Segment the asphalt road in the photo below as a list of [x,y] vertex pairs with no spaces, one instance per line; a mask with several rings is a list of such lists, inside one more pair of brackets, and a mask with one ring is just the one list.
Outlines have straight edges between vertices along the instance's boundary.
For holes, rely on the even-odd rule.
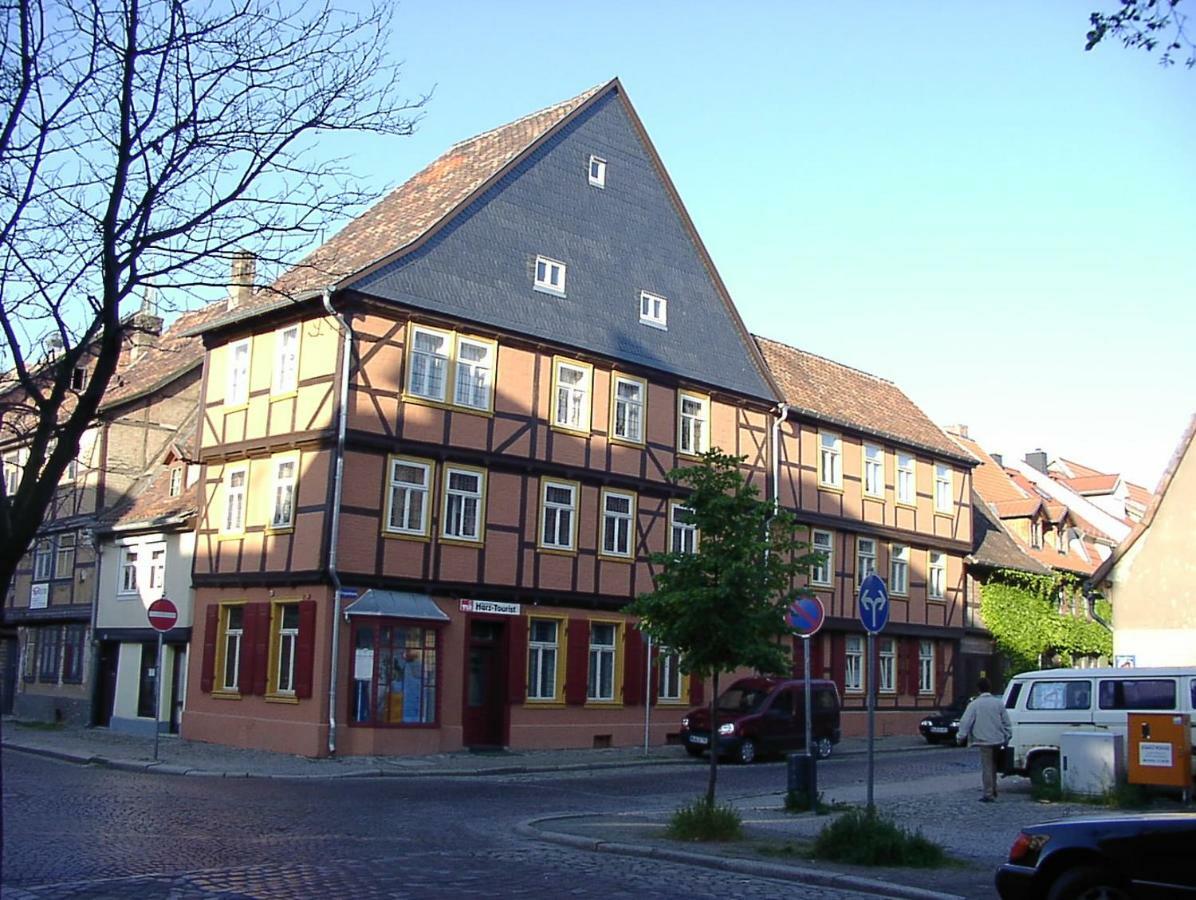
[[[705,765],[470,779],[270,780],[175,777],[82,767],[7,751],[3,755],[4,897],[273,898],[345,897],[376,898],[488,896],[583,897],[778,897],[844,898],[858,895],[656,861],[600,855],[527,840],[513,833],[516,823],[541,814],[673,808],[705,790]],[[877,782],[908,777],[912,765],[923,777],[937,770],[954,774],[973,765],[963,751],[926,749],[919,752],[877,755]],[[784,790],[784,765],[774,763],[746,767],[720,766],[720,798],[749,797]],[[863,756],[828,760],[819,766],[820,787],[856,783],[864,779]]]

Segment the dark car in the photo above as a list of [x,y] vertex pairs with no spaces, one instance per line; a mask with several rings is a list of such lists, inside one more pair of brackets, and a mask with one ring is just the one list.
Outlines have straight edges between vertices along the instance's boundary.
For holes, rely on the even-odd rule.
[[944,743],[955,745],[959,727],[959,722],[968,703],[968,699],[960,699],[936,713],[924,717],[919,724],[919,731],[929,745]]
[[[739,679],[717,699],[718,726],[717,749],[721,756],[729,756],[742,763],[749,763],[760,756],[805,748],[804,680],[764,677]],[[815,754],[820,758],[826,758],[840,738],[840,705],[837,687],[833,681],[817,679],[811,681],[812,735]],[[710,712],[708,706],[690,710],[682,720],[682,739],[687,751],[696,756],[711,749]]]
[[1008,860],[996,873],[996,887],[1003,900],[1078,900],[1082,898],[1147,898],[1196,895],[1196,813],[1149,813],[1074,818],[1023,828],[1011,847]]

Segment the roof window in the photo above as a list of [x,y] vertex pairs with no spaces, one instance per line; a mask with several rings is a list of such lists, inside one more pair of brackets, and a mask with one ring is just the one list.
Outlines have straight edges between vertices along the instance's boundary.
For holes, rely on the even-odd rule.
[[640,323],[646,325],[667,331],[667,299],[646,291],[641,291],[640,300]]
[[591,155],[589,161],[588,175],[589,185],[603,189],[605,185],[606,161],[598,156]]
[[535,265],[534,286],[536,290],[560,296],[565,296],[565,289],[566,267],[564,263],[541,256],[537,256]]

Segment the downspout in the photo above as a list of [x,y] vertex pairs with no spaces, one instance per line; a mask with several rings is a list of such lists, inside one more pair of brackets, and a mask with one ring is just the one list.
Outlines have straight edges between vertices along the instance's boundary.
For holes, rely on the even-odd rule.
[[773,424],[771,439],[773,508],[775,514],[779,512],[780,508],[779,480],[780,476],[780,463],[779,459],[780,441],[780,430],[787,417],[789,407],[787,403],[781,402],[775,410],[776,418]]
[[328,315],[336,320],[342,333],[341,376],[337,426],[337,438],[333,478],[333,496],[327,569],[334,593],[330,656],[328,731],[328,752],[335,756],[337,727],[336,718],[341,602],[342,585],[337,567],[341,500],[343,489],[344,451],[346,438],[350,359],[352,348],[352,327],[347,317],[335,311],[331,303],[332,286],[325,286],[322,296],[323,305]]

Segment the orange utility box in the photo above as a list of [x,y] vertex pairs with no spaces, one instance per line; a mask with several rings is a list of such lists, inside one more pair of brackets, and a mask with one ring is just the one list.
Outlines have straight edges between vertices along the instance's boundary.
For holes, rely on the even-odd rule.
[[1162,713],[1128,713],[1128,781],[1132,784],[1168,786],[1188,791],[1192,784],[1192,746],[1190,716],[1186,714]]

